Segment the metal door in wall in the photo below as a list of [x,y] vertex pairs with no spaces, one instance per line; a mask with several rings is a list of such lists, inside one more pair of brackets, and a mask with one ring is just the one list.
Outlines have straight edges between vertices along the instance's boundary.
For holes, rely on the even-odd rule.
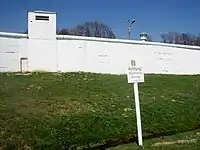
[[19,70],[19,60],[18,53],[12,52],[1,52],[0,55],[0,72],[18,72]]
[[28,70],[28,58],[20,58],[20,71],[23,72],[27,72]]

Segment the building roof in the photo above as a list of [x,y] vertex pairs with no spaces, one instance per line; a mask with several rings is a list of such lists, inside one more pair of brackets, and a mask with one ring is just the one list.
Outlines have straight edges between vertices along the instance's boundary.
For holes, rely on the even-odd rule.
[[142,32],[140,35],[140,36],[143,35],[147,35],[147,33],[146,32]]
[[32,11],[34,10],[29,10],[28,12],[40,13],[49,14],[56,14],[56,12],[49,11],[41,10],[36,10]]
[[[177,44],[171,44],[155,42],[147,42],[138,40],[132,40],[116,39],[110,39],[104,38],[90,37],[76,36],[68,35],[56,35],[56,37],[58,40],[62,40],[66,39],[71,40],[80,40],[95,41],[104,42],[121,43],[131,44],[146,45],[158,46],[171,47],[187,49],[196,50],[200,50],[200,47],[198,46],[183,45]],[[0,32],[0,37],[11,37],[24,38],[28,38],[28,35],[26,34],[16,33]]]

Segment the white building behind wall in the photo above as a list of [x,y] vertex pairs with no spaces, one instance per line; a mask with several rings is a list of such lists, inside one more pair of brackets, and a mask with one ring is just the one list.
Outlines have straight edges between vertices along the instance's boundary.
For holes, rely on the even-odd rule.
[[56,35],[56,13],[44,11],[34,11],[32,12],[28,12],[28,34],[21,34],[0,32],[0,72],[36,71],[63,72],[75,72],[82,71],[87,72],[121,74],[125,74],[130,59],[135,59],[143,66],[145,73],[154,73],[161,74],[159,73],[176,74],[200,74],[200,68],[196,66],[200,63],[200,47],[180,45],[168,44],[152,42],[148,42],[145,40],[137,41],[113,39],[108,39],[89,37],[85,37],[62,35]]

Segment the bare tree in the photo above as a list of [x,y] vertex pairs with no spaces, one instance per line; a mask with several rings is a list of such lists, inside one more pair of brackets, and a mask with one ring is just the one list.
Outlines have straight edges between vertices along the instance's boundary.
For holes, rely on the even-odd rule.
[[163,43],[169,43],[169,35],[165,33],[164,33],[160,35],[163,41]]
[[178,40],[179,42],[180,34],[176,32],[167,32],[169,33],[165,33],[161,34],[161,38],[162,38],[164,43],[177,44]]
[[185,33],[169,32],[167,33],[165,33],[161,34],[161,37],[164,43],[177,44],[190,45],[194,45],[199,46],[200,44],[200,36],[197,37],[193,35],[186,33]]
[[200,46],[200,34],[195,40],[195,42],[194,42],[196,46]]
[[147,37],[147,41],[152,42],[152,38],[149,34]]
[[69,28],[60,30],[58,34],[67,35],[86,36],[91,37],[97,37],[108,38],[112,38],[112,39],[116,38],[116,37],[112,30],[107,25],[103,23],[98,21],[93,21],[95,22],[86,22],[82,24],[80,24],[73,28],[67,29]]

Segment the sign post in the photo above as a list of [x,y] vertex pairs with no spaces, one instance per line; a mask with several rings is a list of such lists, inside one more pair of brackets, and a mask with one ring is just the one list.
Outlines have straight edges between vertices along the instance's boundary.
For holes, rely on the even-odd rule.
[[138,83],[144,82],[144,74],[141,67],[137,67],[136,64],[135,60],[131,60],[130,64],[128,68],[127,76],[128,80],[128,83],[134,83],[134,92],[135,102],[136,112],[137,124],[138,140],[139,145],[139,149],[142,149],[143,146],[142,133],[141,119],[140,110],[139,96],[138,87]]

